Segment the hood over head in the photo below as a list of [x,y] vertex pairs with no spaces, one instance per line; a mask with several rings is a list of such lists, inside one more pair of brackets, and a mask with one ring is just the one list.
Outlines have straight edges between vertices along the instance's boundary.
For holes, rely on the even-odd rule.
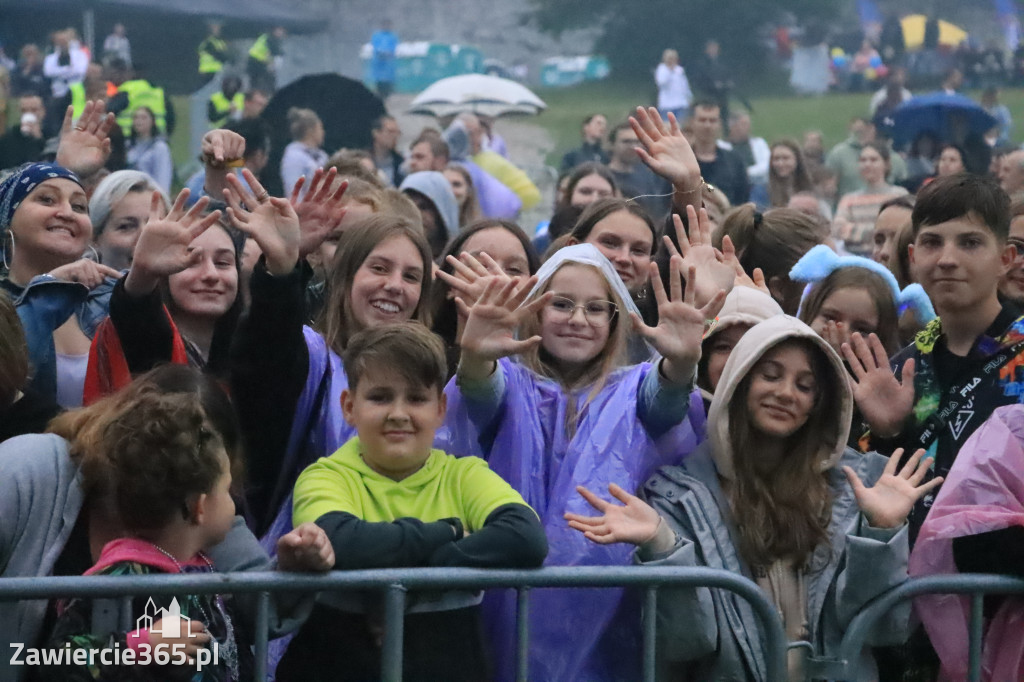
[[536,274],[538,279],[536,284],[530,292],[526,300],[531,301],[545,291],[549,280],[565,263],[571,263],[589,265],[598,269],[618,296],[626,306],[626,311],[620,311],[628,324],[628,313],[641,314],[611,262],[594,245],[585,243],[564,247],[555,252],[540,268]]
[[446,234],[445,243],[460,229],[458,204],[449,182],[441,172],[435,171],[420,171],[406,176],[399,188],[403,193],[407,190],[412,190],[424,195],[433,203],[441,218]]
[[728,294],[714,326],[709,330],[704,338],[704,343],[721,331],[733,325],[742,324],[755,325],[771,317],[783,314],[783,310],[775,300],[768,294],[748,286],[736,286]]
[[835,425],[829,432],[821,434],[819,456],[822,471],[835,467],[846,447],[853,415],[853,399],[846,368],[836,352],[806,324],[791,316],[776,315],[758,324],[740,339],[726,363],[708,414],[708,428],[714,460],[720,475],[729,481],[734,478],[733,454],[729,432],[729,407],[741,382],[768,351],[782,342],[792,339],[806,339],[825,355],[829,369],[834,373],[835,395],[819,395],[816,403],[830,412],[828,422]]

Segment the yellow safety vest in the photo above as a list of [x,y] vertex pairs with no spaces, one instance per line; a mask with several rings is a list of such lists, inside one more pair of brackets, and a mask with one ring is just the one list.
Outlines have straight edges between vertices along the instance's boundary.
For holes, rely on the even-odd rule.
[[82,114],[87,100],[86,96],[85,87],[82,82],[71,83],[69,87],[71,95],[71,103],[73,110],[73,120],[77,120]]
[[130,137],[132,130],[132,116],[138,108],[144,106],[149,108],[153,113],[158,134],[166,134],[166,109],[163,89],[152,86],[147,80],[137,79],[139,80],[126,81],[117,90],[128,94],[128,106],[117,115],[117,123],[121,128],[125,137]]
[[223,54],[227,51],[227,42],[215,36],[208,36],[200,45],[198,49],[199,61],[198,71],[202,74],[216,74],[223,70],[223,63],[210,52],[209,48],[212,48]]
[[230,101],[221,91],[217,91],[210,97],[210,101],[214,108],[220,116],[215,120],[210,122],[211,129],[222,127],[227,122],[231,112],[232,105],[234,105],[236,111],[241,112],[244,106],[244,94],[240,92],[236,93]]
[[270,60],[270,51],[268,43],[268,34],[265,33],[260,35],[250,49],[248,54],[251,58],[264,63],[268,63]]

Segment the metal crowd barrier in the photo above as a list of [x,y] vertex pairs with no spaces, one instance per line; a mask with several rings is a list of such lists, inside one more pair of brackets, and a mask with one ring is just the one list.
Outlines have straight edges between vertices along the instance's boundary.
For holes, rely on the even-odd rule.
[[[132,596],[257,593],[255,659],[255,680],[266,680],[270,593],[357,590],[378,590],[385,593],[386,628],[382,654],[382,681],[397,682],[402,678],[403,634],[406,592],[422,590],[517,588],[517,681],[525,682],[528,678],[530,588],[634,587],[644,589],[644,613],[654,614],[658,588],[710,587],[728,590],[747,600],[761,621],[766,638],[768,680],[786,680],[786,638],[776,610],[756,584],[739,575],[718,569],[699,568],[574,566],[531,570],[495,570],[435,568],[338,571],[323,575],[267,572],[174,575],[17,578],[0,580],[0,601],[62,597],[103,598],[122,598],[121,615],[130,619]],[[656,617],[643,617],[643,681],[655,681],[655,653]]]
[[[378,590],[385,594],[386,628],[382,654],[382,681],[397,682],[402,678],[403,633],[406,593],[410,591],[447,589],[462,590],[517,588],[517,681],[528,680],[529,612],[532,588],[636,587],[645,590],[644,612],[655,613],[658,588],[708,587],[729,590],[749,602],[760,621],[766,637],[768,680],[787,679],[787,645],[786,637],[776,610],[756,584],[739,575],[718,569],[698,568],[581,566],[547,568],[535,570],[494,570],[434,568],[337,571],[322,575],[268,572],[175,575],[14,578],[0,580],[0,601],[62,597],[121,598],[122,621],[131,623],[131,597],[183,594],[257,594],[255,656],[256,680],[266,680],[270,593]],[[845,680],[850,673],[849,666],[857,660],[872,626],[897,604],[923,594],[962,594],[971,595],[969,681],[981,680],[982,620],[983,599],[985,594],[1024,594],[1024,579],[995,575],[940,575],[912,579],[876,598],[854,617],[843,639],[837,659],[811,658],[808,677]],[[655,680],[656,617],[643,617],[643,681]]]

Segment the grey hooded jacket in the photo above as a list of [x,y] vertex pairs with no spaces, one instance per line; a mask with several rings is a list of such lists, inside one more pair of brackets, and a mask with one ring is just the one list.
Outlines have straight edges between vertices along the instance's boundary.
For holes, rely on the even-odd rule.
[[[648,555],[640,548],[635,559],[644,565],[701,566],[729,570],[753,579],[749,567],[737,552],[738,538],[722,481],[733,479],[732,453],[729,445],[728,406],[741,380],[771,347],[788,338],[808,338],[825,352],[838,379],[836,395],[818,397],[836,413],[828,420],[838,425],[836,433],[824,434],[820,460],[834,497],[828,544],[817,547],[806,575],[808,619],[811,642],[815,656],[837,656],[840,641],[852,617],[871,599],[906,580],[909,549],[906,523],[897,529],[873,529],[859,512],[855,497],[840,467],[851,466],[868,487],[874,484],[883,471],[887,459],[874,453],[862,454],[845,447],[853,402],[843,366],[835,352],[808,327],[794,318],[779,315],[759,324],[741,339],[727,362],[709,414],[709,440],[679,466],[663,467],[647,482],[641,493],[676,532],[676,545],[664,554]],[[741,598],[724,590],[702,588],[665,591],[658,600],[658,644],[660,680],[768,680],[763,632],[751,607]],[[909,605],[890,612],[871,635],[868,643],[874,646],[904,642],[909,631]],[[874,679],[875,668],[869,652],[864,651],[856,665],[854,680]]]

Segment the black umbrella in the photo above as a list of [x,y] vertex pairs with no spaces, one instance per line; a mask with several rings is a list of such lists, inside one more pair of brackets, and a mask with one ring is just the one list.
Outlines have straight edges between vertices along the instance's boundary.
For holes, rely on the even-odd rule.
[[387,112],[381,100],[358,81],[330,73],[302,77],[277,91],[262,114],[271,131],[271,150],[270,159],[261,179],[267,190],[274,196],[284,196],[280,174],[280,163],[284,148],[291,142],[287,117],[288,110],[293,107],[308,108],[316,112],[322,121],[325,129],[324,150],[331,154],[341,148],[355,148],[368,149],[371,144],[371,121]]

